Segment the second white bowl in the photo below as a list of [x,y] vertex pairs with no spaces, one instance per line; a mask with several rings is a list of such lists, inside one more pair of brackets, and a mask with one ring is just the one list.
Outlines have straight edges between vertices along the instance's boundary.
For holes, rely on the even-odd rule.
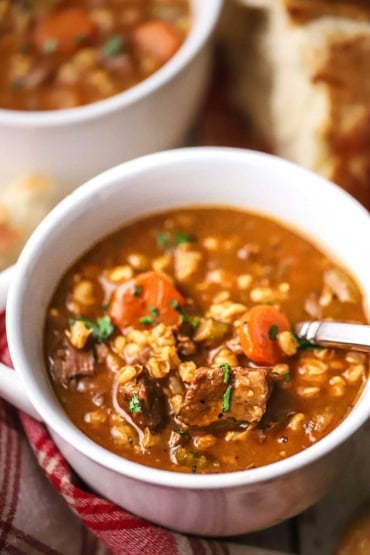
[[93,176],[119,163],[141,155],[177,146],[181,143],[200,106],[207,81],[210,63],[210,50],[208,42],[217,21],[223,0],[191,0],[193,23],[189,36],[176,55],[164,66],[150,77],[129,90],[102,101],[76,108],[43,112],[26,112],[0,109],[0,185],[12,180],[22,174],[33,173],[48,174],[57,180],[60,197]]

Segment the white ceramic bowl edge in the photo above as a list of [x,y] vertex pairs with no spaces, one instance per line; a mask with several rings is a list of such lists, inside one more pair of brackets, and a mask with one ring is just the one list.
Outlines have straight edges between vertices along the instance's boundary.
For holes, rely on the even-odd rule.
[[[145,213],[178,206],[201,204],[229,204],[264,213],[283,221],[289,226],[298,230],[352,271],[361,286],[366,298],[370,299],[370,282],[369,259],[365,257],[370,227],[369,217],[365,209],[343,191],[319,177],[290,163],[265,154],[226,148],[205,148],[201,149],[183,149],[151,155],[114,168],[95,178],[72,194],[51,212],[31,237],[20,258],[8,302],[7,324],[12,358],[31,400],[51,431],[62,452],[87,483],[103,494],[133,511],[160,524],[194,533],[214,535],[229,535],[268,526],[305,508],[326,491],[343,461],[343,444],[370,415],[370,393],[368,385],[353,411],[332,433],[305,451],[274,464],[247,471],[214,475],[191,475],[168,472],[142,466],[110,453],[84,436],[66,417],[56,400],[44,367],[42,348],[42,335],[45,311],[55,286],[66,267],[97,240],[123,224]],[[159,495],[166,509],[161,512],[143,500],[144,491],[154,498]],[[180,522],[177,508],[182,498],[186,510]],[[342,225],[344,221],[351,221],[351,227]],[[225,505],[229,512],[225,517]]]
[[59,198],[96,174],[114,165],[141,155],[177,146],[182,142],[202,102],[210,67],[210,49],[208,44],[220,12],[223,0],[191,0],[194,23],[187,39],[175,56],[164,66],[150,77],[129,90],[102,101],[76,108],[43,112],[26,112],[0,109],[0,186],[24,174],[35,173],[48,174],[56,180],[60,191]]

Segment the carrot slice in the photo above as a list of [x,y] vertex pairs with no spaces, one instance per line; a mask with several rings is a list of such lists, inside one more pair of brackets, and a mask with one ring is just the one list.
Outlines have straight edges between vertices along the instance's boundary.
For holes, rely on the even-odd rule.
[[290,330],[290,323],[286,316],[275,307],[267,305],[258,305],[247,311],[239,328],[239,335],[243,351],[250,360],[257,364],[266,365],[270,366],[278,363],[285,357],[279,346],[276,337],[279,332]]
[[162,64],[166,63],[176,52],[181,45],[182,41],[182,37],[170,23],[159,20],[151,20],[140,25],[133,31],[132,38],[132,43],[144,53],[152,56],[158,60]]
[[57,52],[63,54],[71,54],[78,50],[79,46],[89,41],[95,35],[95,25],[86,10],[79,8],[71,8],[52,13],[46,17],[39,20],[34,30],[33,40],[38,49],[42,52]]
[[153,324],[162,323],[169,325],[176,325],[180,323],[181,319],[181,315],[178,309],[184,305],[185,301],[183,297],[167,279],[158,273],[152,271],[141,274],[119,286],[113,295],[109,308],[109,313],[113,322],[121,329],[131,325],[138,327],[146,327]]

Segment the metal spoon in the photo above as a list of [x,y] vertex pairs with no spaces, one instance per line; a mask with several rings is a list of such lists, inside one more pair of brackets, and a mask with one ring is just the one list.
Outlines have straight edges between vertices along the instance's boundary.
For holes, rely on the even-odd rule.
[[294,326],[295,332],[298,337],[319,345],[325,347],[345,348],[352,350],[370,352],[370,325],[327,321],[306,321],[298,323]]

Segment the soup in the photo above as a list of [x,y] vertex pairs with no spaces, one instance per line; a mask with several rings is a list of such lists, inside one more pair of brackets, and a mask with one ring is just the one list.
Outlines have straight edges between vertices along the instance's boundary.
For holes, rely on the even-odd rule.
[[135,85],[155,72],[175,54],[185,39],[190,25],[190,7],[187,0],[3,0],[0,5],[0,108],[19,110],[51,110],[74,107],[95,102],[110,97]]
[[292,331],[292,324],[307,319],[330,319],[365,322],[360,291],[349,275],[303,238],[268,218],[226,207],[176,210],[140,219],[101,241],[71,267],[59,283],[48,310],[45,333],[45,356],[56,394],[68,416],[80,430],[108,450],[145,465],[179,472],[212,473],[249,469],[284,459],[309,447],[334,429],[351,410],[367,379],[368,359],[362,353],[323,348],[297,339]]

